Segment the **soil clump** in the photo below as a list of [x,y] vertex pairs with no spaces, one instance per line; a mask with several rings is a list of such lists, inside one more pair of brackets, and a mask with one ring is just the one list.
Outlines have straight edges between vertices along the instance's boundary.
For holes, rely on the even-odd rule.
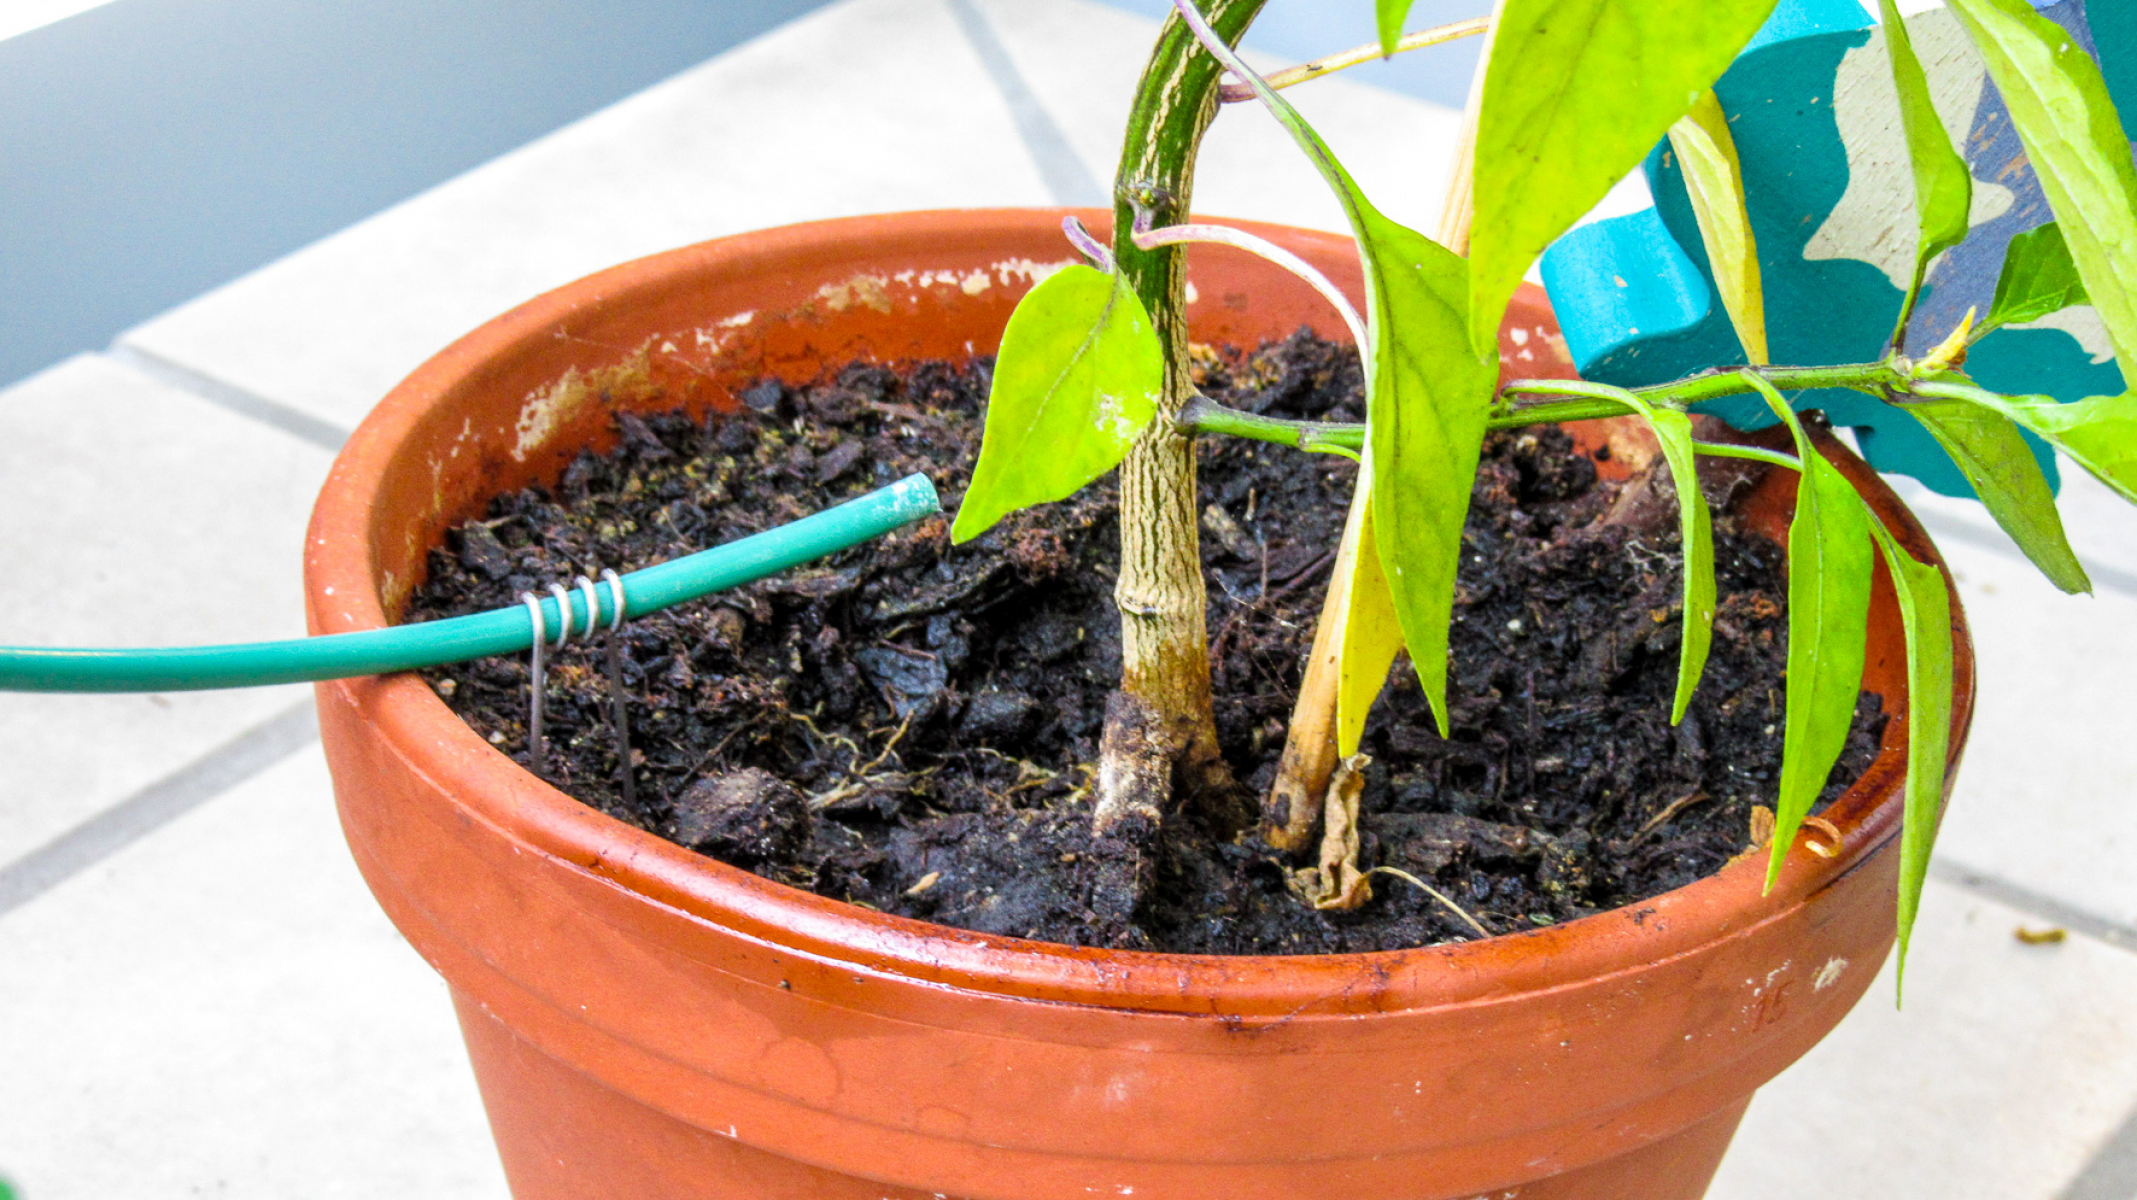
[[[814,566],[629,622],[622,631],[636,801],[623,801],[603,645],[575,640],[548,667],[546,778],[619,819],[768,878],[856,904],[972,930],[1062,942],[1196,953],[1314,953],[1395,949],[1477,936],[1461,919],[1407,882],[1376,875],[1373,899],[1355,912],[1317,912],[1287,890],[1281,857],[1256,841],[1219,838],[1188,812],[1168,817],[1157,850],[1157,880],[1125,919],[1101,918],[1107,849],[1089,835],[1091,772],[1120,655],[1114,607],[1116,494],[1109,477],[1067,501],[1013,516],[967,547],[950,547],[947,519],[932,519]],[[1749,847],[1754,805],[1770,805],[1780,766],[1785,625],[1782,550],[1715,513],[1719,612],[1706,678],[1683,724],[1669,725],[1680,623],[1676,524],[1598,521],[1620,494],[1555,426],[1492,434],[1472,498],[1453,629],[1450,698],[1455,737],[1440,739],[1404,660],[1366,730],[1362,866],[1389,866],[1428,882],[1497,934],[1639,901],[1707,875]],[[976,456],[991,362],[849,367],[807,388],[760,382],[731,417],[621,416],[615,452],[576,459],[555,487],[502,496],[434,553],[408,619],[433,619],[514,604],[519,593],[608,567],[628,572],[803,516],[915,471],[927,472],[953,510]],[[1217,728],[1233,771],[1260,796],[1273,775],[1355,475],[1349,460],[1255,442],[1205,437],[1198,448]],[[1362,420],[1357,356],[1303,333],[1248,354],[1197,350],[1202,389],[1224,404],[1286,418]],[[527,661],[496,658],[426,672],[439,694],[493,745],[526,761]],[[1821,803],[1837,796],[1874,758],[1884,721],[1867,692]]]

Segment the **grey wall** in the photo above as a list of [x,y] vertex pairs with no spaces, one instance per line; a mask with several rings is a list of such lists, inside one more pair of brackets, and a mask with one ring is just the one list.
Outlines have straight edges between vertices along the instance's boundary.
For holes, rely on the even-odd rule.
[[0,43],[0,383],[7,383],[78,351],[100,348],[123,329],[824,3],[822,0],[117,0],[110,4]]

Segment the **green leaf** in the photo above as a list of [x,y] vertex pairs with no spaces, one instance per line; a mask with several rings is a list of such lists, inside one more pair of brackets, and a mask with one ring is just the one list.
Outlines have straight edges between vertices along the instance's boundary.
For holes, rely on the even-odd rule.
[[2060,403],[2050,396],[2010,396],[2004,412],[2016,422],[2050,442],[2123,497],[2137,504],[2137,391],[2110,396],[2095,396],[2073,403]]
[[1750,363],[1761,366],[1769,362],[1760,267],[1746,204],[1741,169],[1735,144],[1717,96],[1705,89],[1684,117],[1670,128],[1668,138],[1679,162],[1720,296]]
[[2036,13],[2025,0],[1951,0],[1951,5],[1981,52],[1991,78],[2001,93],[2045,195],[2057,219],[2087,296],[2099,313],[2126,378],[2137,378],[2137,168],[2099,67],[2062,27]]
[[1480,355],[1495,351],[1498,326],[1513,292],[1536,257],[1634,167],[1689,108],[1699,91],[1712,87],[1773,10],[1775,0],[1504,0],[1496,19],[1483,84],[1476,142],[1469,304],[1469,342]]
[[2005,396],[1973,385],[1926,380],[1911,386],[1921,396],[1961,400],[1998,412],[2049,442],[2123,497],[2137,504],[2137,393],[2090,397],[2067,405],[2047,395]]
[[1678,683],[1672,709],[1672,725],[1681,722],[1699,682],[1710,648],[1716,601],[1711,516],[1697,477],[1693,432],[1689,416],[1679,411],[1655,407],[1629,391],[1618,397],[1635,407],[1652,427],[1670,469],[1679,504],[1683,566],[1683,606]]
[[1788,641],[1783,758],[1767,886],[1777,880],[1783,860],[1846,744],[1865,666],[1866,624],[1871,582],[1871,546],[1865,507],[1849,482],[1814,448],[1786,401],[1769,389],[1768,402],[1791,428],[1803,467],[1788,542],[1789,582]]
[[1359,246],[1366,290],[1368,443],[1374,536],[1401,631],[1440,730],[1449,731],[1446,703],[1447,643],[1461,535],[1497,376],[1496,318],[1488,353],[1471,351],[1468,336],[1469,263],[1423,235],[1383,216],[1371,203],[1303,117],[1212,34],[1200,40],[1237,78],[1247,81],[1307,155],[1341,202]]
[[2091,591],[2089,579],[2067,541],[2051,488],[2015,423],[2000,413],[1955,399],[1903,403],[1902,408],[1920,421],[1960,469],[1987,510],[2031,560],[2057,587],[2072,594]]
[[1908,757],[1898,889],[1898,976],[1903,980],[1906,954],[1926,878],[1944,794],[1954,693],[1953,640],[1948,583],[1939,567],[1915,560],[1875,518],[1867,522],[1892,580],[1905,635],[1908,671],[1907,709]]
[[1968,233],[1972,183],[1969,167],[1954,148],[1933,106],[1927,78],[1913,50],[1906,26],[1893,0],[1880,0],[1886,51],[1897,95],[1902,125],[1912,163],[1915,206],[1919,233],[1916,278],[1919,282],[1922,267],[1937,254],[1964,241]]
[[1471,356],[1465,339],[1468,263],[1428,239],[1367,211],[1374,245],[1368,277],[1379,276],[1371,319],[1384,331],[1376,343],[1368,414],[1376,540],[1406,645],[1443,737],[1450,731],[1446,702],[1448,639],[1464,523],[1496,381],[1496,364]]
[[1119,463],[1157,410],[1165,380],[1161,346],[1145,307],[1122,279],[1088,266],[1071,265],[1044,279],[1021,300],[1006,325],[988,399],[981,452],[952,529],[953,542],[970,541],[1014,510],[1065,498]]
[[2014,236],[2008,245],[1993,299],[1982,333],[2001,325],[2031,322],[2070,306],[2088,303],[2086,292],[2058,223],[2050,222]]
[[1917,241],[1914,265],[1891,340],[1895,348],[1901,345],[1929,264],[1936,255],[1964,241],[1968,233],[1972,182],[1969,168],[1953,146],[1935,110],[1926,76],[1913,50],[1908,30],[1893,0],[1880,0],[1885,46],[1912,168]]
[[1403,28],[1413,0],[1376,0],[1376,12],[1378,32],[1383,56],[1393,56],[1403,33]]

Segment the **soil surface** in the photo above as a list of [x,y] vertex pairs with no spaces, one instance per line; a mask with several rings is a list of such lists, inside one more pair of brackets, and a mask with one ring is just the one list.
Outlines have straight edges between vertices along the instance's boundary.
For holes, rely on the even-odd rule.
[[[876,909],[994,934],[1196,953],[1310,953],[1391,949],[1476,937],[1468,924],[1414,885],[1382,873],[1360,910],[1319,913],[1286,888],[1283,858],[1251,838],[1226,841],[1183,812],[1167,819],[1156,851],[1157,881],[1124,919],[1100,917],[1107,853],[1088,833],[1091,782],[1108,692],[1118,678],[1115,494],[1110,476],[1068,501],[1015,516],[967,547],[949,546],[946,519],[933,519],[814,566],[630,622],[622,633],[635,799],[623,799],[603,642],[572,641],[548,666],[546,778],[617,818],[773,880]],[[1716,513],[1719,614],[1705,682],[1681,726],[1667,721],[1676,672],[1679,590],[1674,506],[1644,525],[1599,521],[1621,492],[1553,426],[1492,435],[1473,496],[1453,630],[1452,740],[1438,737],[1405,661],[1367,728],[1361,866],[1389,866],[1430,884],[1497,934],[1642,900],[1709,874],[1753,843],[1754,805],[1771,805],[1780,764],[1785,624],[1781,550]],[[512,605],[520,593],[607,567],[629,571],[794,519],[918,470],[930,475],[953,510],[973,464],[991,363],[852,366],[810,388],[758,384],[732,418],[621,417],[617,451],[576,460],[556,487],[503,496],[435,553],[409,619],[429,619]],[[1345,458],[1213,437],[1199,446],[1217,726],[1226,756],[1257,804],[1273,774],[1355,472]],[[1247,355],[1197,350],[1204,391],[1231,406],[1293,418],[1361,420],[1357,357],[1304,334]],[[427,673],[440,695],[492,744],[526,761],[527,661],[496,657]],[[1833,799],[1873,758],[1884,721],[1867,692],[1824,799]]]

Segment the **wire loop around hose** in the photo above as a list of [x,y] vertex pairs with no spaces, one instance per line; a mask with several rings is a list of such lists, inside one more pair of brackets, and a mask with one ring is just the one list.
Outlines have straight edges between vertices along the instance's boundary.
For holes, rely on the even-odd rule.
[[623,581],[614,569],[604,569],[600,573],[602,580],[609,585],[612,595],[612,614],[610,624],[611,633],[620,630],[626,611],[626,599]]
[[522,591],[519,598],[530,614],[531,622],[531,639],[533,645],[539,646],[547,640],[545,617],[539,600],[532,591]]
[[586,608],[586,621],[585,638],[590,641],[598,626],[598,598],[594,583],[586,575],[580,574],[574,581],[575,588],[585,598]]
[[[542,776],[546,752],[544,729],[544,703],[546,676],[544,661],[544,649],[547,638],[546,623],[539,598],[531,591],[521,593],[520,598],[531,614],[529,681],[529,711],[527,731],[528,769]],[[569,605],[562,604],[567,631],[569,619]],[[564,644],[560,635],[558,646]]]
[[557,601],[560,613],[560,622],[561,626],[554,644],[556,648],[561,649],[566,646],[573,631],[573,619],[568,590],[560,583],[551,582],[548,586],[548,590]]

